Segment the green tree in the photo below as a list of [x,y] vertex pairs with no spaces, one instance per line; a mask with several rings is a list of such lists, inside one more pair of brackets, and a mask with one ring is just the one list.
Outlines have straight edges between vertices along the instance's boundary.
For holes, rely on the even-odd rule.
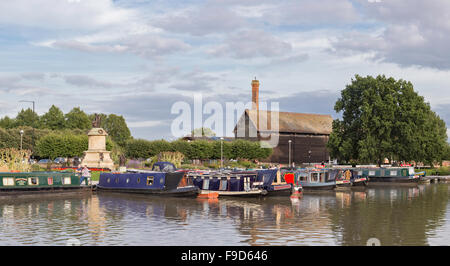
[[47,113],[46,113],[40,118],[42,128],[46,128],[54,130],[60,130],[65,128],[65,119],[64,114],[59,108],[54,105],[52,105]]
[[[108,133],[110,137],[111,135],[112,140],[116,142],[118,145],[123,146],[125,145],[127,140],[131,139],[131,133],[127,125],[123,116],[119,116],[112,114],[110,114],[106,119],[106,121],[104,121],[104,125],[102,126]],[[103,118],[102,120],[102,125],[103,123]]]
[[383,76],[371,77],[372,76],[363,77],[356,75],[351,84],[347,85],[335,105],[335,112],[342,112],[342,120],[338,119],[333,121],[333,131],[330,136],[328,146],[331,156],[340,160],[348,162],[371,163],[375,162],[381,164],[385,158],[401,161],[418,161],[431,163],[441,161],[444,155],[447,136],[445,123],[434,113],[424,99],[415,92],[412,83],[402,80],[397,80]]
[[202,128],[199,128],[192,130],[191,134],[196,137],[211,137],[216,136],[215,132],[212,129],[208,128],[200,127]]
[[27,126],[37,128],[39,125],[40,124],[39,117],[32,109],[29,108],[25,110],[22,109],[18,114],[16,117],[14,125],[14,127],[23,126]]
[[13,128],[15,126],[15,122],[14,119],[12,119],[7,116],[3,117],[5,118],[0,119],[0,127],[6,129]]
[[78,107],[74,108],[70,111],[70,112],[65,115],[66,124],[66,128],[73,129],[89,129],[91,126],[91,120],[90,120],[88,115]]

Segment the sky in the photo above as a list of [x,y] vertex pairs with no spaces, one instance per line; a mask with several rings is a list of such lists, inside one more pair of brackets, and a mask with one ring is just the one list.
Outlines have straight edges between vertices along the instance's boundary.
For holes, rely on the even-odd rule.
[[[35,101],[37,114],[42,115],[54,104],[66,113],[76,106],[88,113],[112,113],[124,116],[134,137],[148,139],[174,139],[170,126],[179,115],[171,109],[177,101],[192,104],[194,95],[201,94],[204,103],[218,103],[225,108],[225,102],[251,101],[251,81],[256,77],[260,82],[260,101],[278,102],[280,111],[327,114],[338,117],[333,108],[341,90],[357,75],[384,75],[412,82],[416,90],[450,127],[450,48],[450,1],[446,0],[239,0],[17,0],[0,2],[0,117],[7,115],[14,118],[21,109],[32,107],[21,100]],[[225,128],[216,135],[232,136],[231,129]]]

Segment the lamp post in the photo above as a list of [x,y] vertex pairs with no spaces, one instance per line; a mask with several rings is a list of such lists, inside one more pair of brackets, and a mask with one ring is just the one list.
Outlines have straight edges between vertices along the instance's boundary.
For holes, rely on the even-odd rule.
[[23,142],[23,137],[24,131],[22,130],[20,130],[21,141],[20,142],[20,150],[22,150]]
[[[33,126],[32,129],[33,127],[32,136],[32,152],[34,152],[35,138],[35,131]],[[35,113],[35,101],[32,101],[22,100],[18,102],[27,102],[32,103],[33,109],[33,113]]]
[[292,165],[291,160],[291,146],[292,140],[290,140],[288,141],[289,145],[289,167],[293,166]]
[[312,151],[310,149],[308,152],[309,162],[308,160],[309,164],[311,164],[311,155]]
[[221,142],[221,169],[223,169],[223,142],[224,138],[222,137],[220,138]]

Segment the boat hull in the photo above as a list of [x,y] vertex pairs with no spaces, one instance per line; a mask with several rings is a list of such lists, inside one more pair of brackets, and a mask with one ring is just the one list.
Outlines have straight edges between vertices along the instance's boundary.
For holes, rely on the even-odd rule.
[[320,183],[307,183],[301,182],[300,184],[302,185],[303,191],[320,191],[333,190],[336,188],[336,184],[334,182]]
[[169,190],[147,189],[120,188],[113,188],[97,186],[97,190],[102,191],[117,192],[124,193],[143,194],[151,196],[158,196],[181,197],[195,197],[197,196],[199,191],[198,188],[193,186],[189,187],[185,187],[174,189]]
[[409,185],[407,184],[414,185],[419,184],[420,178],[416,177],[412,178],[408,177],[370,177],[369,180],[369,184],[370,186],[375,185],[393,185],[402,184]]

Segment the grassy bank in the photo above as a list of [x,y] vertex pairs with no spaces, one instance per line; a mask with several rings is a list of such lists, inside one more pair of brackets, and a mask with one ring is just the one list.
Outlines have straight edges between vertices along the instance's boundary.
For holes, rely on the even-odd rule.
[[424,169],[426,171],[426,175],[429,176],[449,176],[450,174],[450,167],[439,167],[441,168]]

